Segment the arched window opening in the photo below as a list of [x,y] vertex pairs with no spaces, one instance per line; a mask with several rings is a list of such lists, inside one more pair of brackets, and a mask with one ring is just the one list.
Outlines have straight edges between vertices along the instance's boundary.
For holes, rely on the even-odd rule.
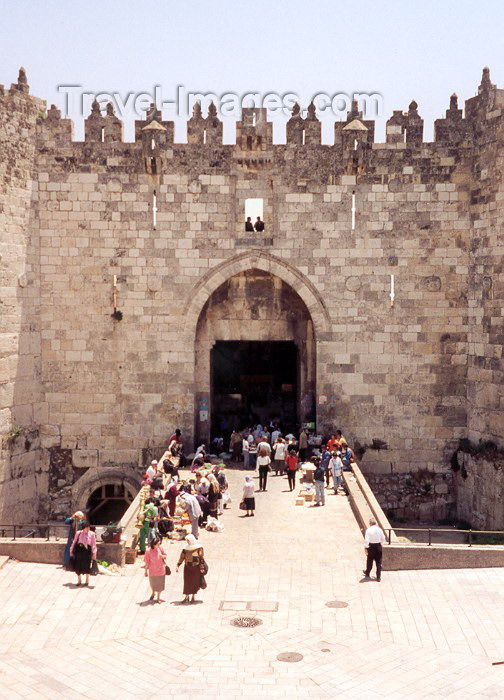
[[134,495],[130,486],[122,482],[115,482],[102,485],[95,489],[89,498],[86,508],[90,522],[95,525],[106,525],[112,522],[118,522],[122,517],[134,498]]

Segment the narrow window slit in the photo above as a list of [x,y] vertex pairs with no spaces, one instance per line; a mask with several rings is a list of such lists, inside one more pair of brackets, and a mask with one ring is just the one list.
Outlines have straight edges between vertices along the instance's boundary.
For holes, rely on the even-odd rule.
[[356,197],[355,192],[352,193],[351,208],[351,230],[355,230],[356,210]]
[[302,129],[302,145],[305,145],[306,141],[306,133],[305,129]]
[[206,146],[207,140],[207,132],[206,127],[203,131],[203,144],[205,144]]
[[157,221],[157,199],[156,190],[154,190],[152,200],[152,217],[154,231],[156,229]]
[[155,140],[153,137],[151,140],[151,150],[155,150],[156,145]]
[[101,141],[102,143],[105,142],[105,129],[103,126],[101,129]]

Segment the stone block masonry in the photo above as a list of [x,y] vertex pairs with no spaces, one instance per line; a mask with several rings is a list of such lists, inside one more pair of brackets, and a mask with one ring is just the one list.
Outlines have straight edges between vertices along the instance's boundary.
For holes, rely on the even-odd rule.
[[[453,96],[445,118],[436,122],[434,143],[425,143],[417,103],[390,117],[385,144],[373,143],[374,128],[353,105],[346,121],[336,124],[333,146],[319,144],[313,109],[305,120],[296,111],[288,124],[286,145],[274,144],[262,111],[246,109],[237,127],[237,145],[222,145],[222,124],[212,110],[206,118],[196,109],[188,124],[189,144],[174,143],[173,126],[154,109],[136,125],[135,143],[122,143],[120,124],[110,108],[104,117],[95,104],[86,123],[84,143],[72,142],[70,122],[29,94],[24,71],[10,90],[0,90],[2,334],[0,360],[1,495],[5,515],[16,504],[19,519],[59,514],[84,505],[96,481],[123,474],[133,483],[148,460],[162,453],[168,433],[180,426],[190,450],[194,437],[209,437],[205,405],[211,411],[207,351],[218,340],[297,340],[306,370],[300,416],[312,406],[320,433],[338,425],[352,442],[384,441],[388,449],[366,451],[361,465],[368,472],[443,472],[460,436],[502,438],[504,410],[501,345],[504,278],[499,232],[502,224],[503,92],[493,85],[485,69],[478,96],[467,101],[464,117]],[[244,234],[245,201],[262,199],[265,234]],[[24,454],[16,453],[8,436],[18,426],[37,435]],[[276,301],[269,308],[256,294],[269,285]],[[114,300],[123,320],[113,318]]]

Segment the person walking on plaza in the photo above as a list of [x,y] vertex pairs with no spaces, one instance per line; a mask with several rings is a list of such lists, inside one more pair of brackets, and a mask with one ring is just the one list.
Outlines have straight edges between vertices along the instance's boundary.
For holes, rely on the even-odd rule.
[[331,458],[329,463],[329,467],[332,472],[333,477],[334,493],[337,494],[342,483],[342,478],[343,464],[341,460],[339,451],[334,451]]
[[330,478],[331,474],[330,472],[329,463],[331,458],[331,454],[324,444],[322,445],[320,461],[320,465],[324,470],[326,485],[327,488],[329,488],[330,482]]
[[219,483],[213,474],[208,474],[207,479],[209,483],[209,487],[207,495],[207,498],[210,504],[210,516],[216,519],[218,518],[219,505],[220,489]]
[[320,461],[318,459],[315,463],[317,468],[314,471],[314,479],[316,502],[316,506],[321,506],[325,505],[325,470],[322,466]]
[[255,504],[254,488],[254,484],[251,475],[245,476],[245,481],[243,491],[243,499],[245,506],[246,511],[246,516],[254,516]]
[[298,465],[298,459],[295,450],[290,450],[288,455],[285,460],[286,464],[286,468],[289,486],[291,492],[295,487],[295,478]]
[[150,538],[151,533],[154,531],[154,527],[158,516],[158,508],[147,498],[142,515],[142,526],[139,535],[140,552],[144,554],[146,550],[146,543]]
[[248,436],[247,436],[243,438],[242,443],[243,465],[244,469],[248,469],[249,467],[249,445]]
[[258,448],[254,438],[253,438],[251,442],[249,438],[249,468],[255,470],[257,463],[257,454]]
[[308,438],[306,430],[303,428],[301,431],[299,438],[299,457],[300,461],[304,462],[307,458],[308,444]]
[[382,546],[385,542],[385,536],[383,530],[376,524],[376,519],[372,517],[369,521],[369,526],[366,531],[365,536],[365,551],[367,556],[366,569],[362,571],[366,578],[369,578],[374,561],[376,565],[376,579],[379,583],[381,580],[382,562]]
[[236,429],[231,433],[229,445],[229,450],[232,454],[234,461],[239,461],[241,456],[242,448],[242,436]]
[[274,454],[274,464],[275,474],[277,477],[279,473],[283,475],[285,468],[285,458],[287,454],[287,447],[284,440],[279,436],[273,446]]
[[272,469],[270,468],[271,461],[270,454],[263,447],[259,452],[257,459],[257,463],[259,474],[259,491],[266,491],[266,488],[268,472]]
[[348,446],[344,440],[342,440],[341,449],[341,458],[343,465],[343,471],[352,471],[352,467],[351,464],[354,460],[354,455],[352,449]]
[[190,493],[190,486],[186,486],[180,497],[189,517],[191,524],[192,534],[197,540],[199,533],[199,519],[203,513],[199,503],[196,497]]
[[82,511],[77,511],[70,517],[65,519],[65,524],[69,525],[68,538],[64,553],[64,568],[69,571],[73,570],[70,554],[70,550],[76,533],[83,528],[82,527],[85,521],[85,517]]
[[70,555],[73,559],[74,570],[78,578],[77,586],[81,586],[81,576],[85,574],[85,586],[89,585],[89,577],[91,570],[92,560],[96,560],[97,552],[97,545],[95,532],[91,531],[89,522],[85,521],[80,531],[76,532],[70,551]]
[[187,535],[185,539],[186,544],[182,550],[176,568],[176,573],[183,562],[184,564],[184,585],[183,590],[184,598],[183,603],[189,602],[191,596],[191,602],[195,602],[195,594],[199,591],[201,582],[201,566],[204,555],[204,550],[193,535]]
[[161,545],[161,538],[155,537],[150,544],[150,548],[146,552],[144,558],[145,567],[148,573],[150,586],[152,592],[150,598],[151,602],[157,596],[157,603],[165,602],[160,599],[161,592],[165,590],[165,580],[166,572],[165,565],[166,555]]

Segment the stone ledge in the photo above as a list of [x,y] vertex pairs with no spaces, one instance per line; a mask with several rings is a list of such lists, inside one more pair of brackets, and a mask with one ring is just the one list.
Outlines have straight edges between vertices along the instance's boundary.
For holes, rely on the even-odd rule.
[[384,547],[383,556],[383,569],[388,571],[403,570],[478,568],[504,567],[504,547],[492,545],[483,546],[453,545],[407,545],[393,544]]
[[[64,551],[66,546],[66,539],[58,542],[35,538],[31,538],[28,540],[14,540],[7,538],[0,538],[0,557],[5,556],[14,558],[20,561],[27,562],[53,564],[63,564]],[[98,553],[97,558],[123,567],[125,563],[125,545],[122,541],[121,543],[113,544],[98,543]]]

